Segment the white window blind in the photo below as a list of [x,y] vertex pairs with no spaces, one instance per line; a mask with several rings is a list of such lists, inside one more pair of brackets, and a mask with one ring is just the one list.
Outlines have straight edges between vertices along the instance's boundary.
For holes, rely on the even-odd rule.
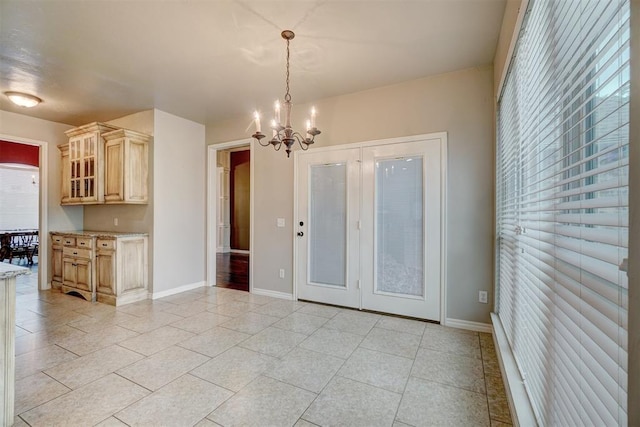
[[521,374],[539,425],[575,426],[582,425],[610,426],[627,424],[627,335],[628,285],[626,273],[618,269],[627,255],[628,237],[629,43],[629,0],[530,0],[528,8],[498,105],[496,202],[498,241],[497,254],[498,314]]

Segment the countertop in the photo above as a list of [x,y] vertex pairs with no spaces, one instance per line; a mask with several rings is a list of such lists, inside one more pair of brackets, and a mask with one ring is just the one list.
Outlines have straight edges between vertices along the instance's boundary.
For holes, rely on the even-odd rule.
[[84,230],[73,230],[71,231],[52,231],[49,233],[56,234],[61,234],[74,236],[89,237],[105,238],[116,237],[127,237],[144,236],[148,236],[148,233],[144,232],[116,232],[106,231]]
[[30,274],[30,270],[27,268],[17,266],[2,262],[0,262],[0,280],[8,279],[16,276],[26,274]]

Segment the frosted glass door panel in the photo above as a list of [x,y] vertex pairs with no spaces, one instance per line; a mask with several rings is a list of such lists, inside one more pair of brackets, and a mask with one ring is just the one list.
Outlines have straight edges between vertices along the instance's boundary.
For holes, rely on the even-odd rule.
[[410,157],[401,159],[378,160],[375,167],[376,183],[375,217],[376,273],[375,279],[376,293],[402,294],[406,296],[424,297],[424,228],[423,213],[424,209],[423,162],[421,157]]
[[343,162],[338,164],[316,165],[311,166],[309,190],[310,198],[309,235],[309,267],[311,283],[343,287],[346,287],[347,213],[347,166]]

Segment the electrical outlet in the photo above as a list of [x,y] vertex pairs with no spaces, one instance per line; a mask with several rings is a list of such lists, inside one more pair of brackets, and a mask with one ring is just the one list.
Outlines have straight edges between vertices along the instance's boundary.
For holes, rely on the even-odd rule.
[[284,269],[280,269],[279,272],[279,276],[282,280],[285,276],[285,271]]
[[478,300],[480,303],[488,303],[488,295],[487,291],[479,291],[479,295]]
[[114,226],[118,226],[119,220],[118,222],[118,218],[114,218],[113,220]]

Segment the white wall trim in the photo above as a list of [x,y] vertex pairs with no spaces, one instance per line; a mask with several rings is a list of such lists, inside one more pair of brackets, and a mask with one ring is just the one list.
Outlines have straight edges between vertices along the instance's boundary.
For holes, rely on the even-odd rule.
[[282,292],[269,290],[265,289],[256,288],[254,287],[252,291],[253,294],[265,296],[282,299],[289,300],[295,300],[293,294],[286,293]]
[[149,294],[149,299],[153,299],[153,300],[165,297],[184,292],[202,287],[208,286],[206,281],[201,281],[197,282],[180,286],[175,288],[169,289],[163,291],[155,292]]
[[497,314],[491,312],[491,317],[493,325],[493,337],[499,364],[510,409],[514,426],[536,426],[537,424],[524,384],[524,382],[520,374],[501,322]]
[[38,215],[39,227],[38,268],[38,290],[46,290],[51,288],[51,284],[48,279],[49,242],[48,221],[48,172],[48,144],[44,141],[12,136],[4,134],[0,134],[0,139],[10,142],[29,145],[35,145],[39,147],[39,210]]
[[491,333],[493,332],[491,324],[470,321],[450,318],[446,318],[444,322],[442,323],[444,326],[474,331],[478,332]]
[[255,166],[254,147],[254,143],[252,138],[207,145],[207,156],[208,160],[207,169],[207,201],[206,230],[207,240],[206,245],[207,249],[206,264],[206,285],[215,287],[216,273],[217,233],[217,207],[218,201],[217,190],[218,186],[217,177],[217,151],[245,146],[249,146],[250,156],[250,226],[249,271],[249,292],[253,292],[253,273],[254,269],[253,265],[254,259],[252,255],[254,244],[254,199],[255,195],[254,186],[254,172]]

